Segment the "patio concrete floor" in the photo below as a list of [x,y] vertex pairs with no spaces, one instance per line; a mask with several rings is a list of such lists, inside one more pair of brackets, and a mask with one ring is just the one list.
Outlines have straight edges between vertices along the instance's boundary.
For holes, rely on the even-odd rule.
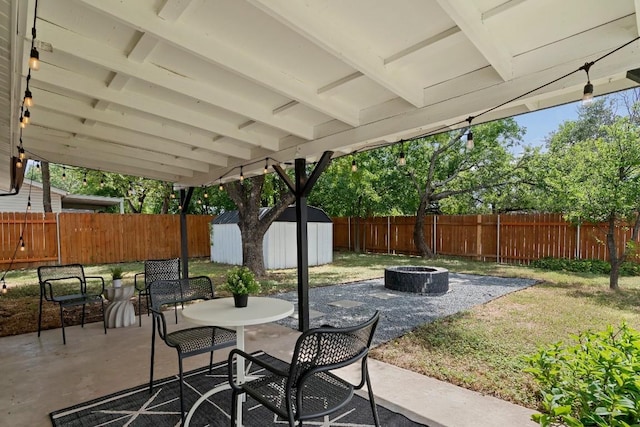
[[[151,324],[150,318],[143,317],[143,325],[109,330],[104,334],[99,323],[67,328],[67,345],[62,345],[61,329],[43,331],[39,339],[35,333],[0,338],[0,360],[2,364],[0,380],[0,426],[50,426],[49,412],[148,382]],[[439,381],[371,359],[370,371],[378,403],[432,427],[446,426],[457,427],[536,426],[530,419],[531,410]],[[251,351],[261,350],[288,361],[299,332],[275,323],[246,328],[246,350]],[[176,351],[159,342],[156,348],[155,379],[177,374]],[[185,359],[185,371],[207,365],[209,356],[203,355]],[[220,350],[214,357],[218,361],[227,359],[228,350]],[[343,374],[357,378],[357,371],[348,371]],[[178,327],[189,326],[185,320],[180,319]]]

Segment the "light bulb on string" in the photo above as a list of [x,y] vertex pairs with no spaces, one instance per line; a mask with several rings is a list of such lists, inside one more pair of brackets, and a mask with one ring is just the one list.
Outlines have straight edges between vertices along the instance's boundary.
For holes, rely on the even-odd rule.
[[39,160],[36,164],[36,169],[40,170],[41,166],[40,167],[40,162]]
[[580,69],[584,70],[587,76],[587,82],[583,88],[582,105],[590,105],[593,101],[593,94],[594,88],[590,81],[589,71],[594,62],[588,62],[583,65]]
[[401,151],[398,161],[398,165],[401,166],[405,166],[406,164],[406,160],[404,151]]
[[357,173],[357,165],[355,159],[353,159],[351,165],[351,171],[355,173],[356,171]]
[[22,236],[20,236],[20,251],[23,252],[25,251],[25,246],[24,241]]
[[20,144],[18,147],[19,159],[21,160],[25,160],[26,156],[25,151],[22,145],[22,140],[20,137]]
[[30,112],[27,108],[24,112],[22,119],[22,124],[23,122],[25,126],[29,124],[30,122]]
[[24,105],[27,107],[32,107],[33,105],[33,101],[32,92],[28,89],[25,90],[24,99]]
[[40,67],[39,53],[36,47],[32,47],[30,53],[29,64],[28,62],[30,70],[38,71]]
[[8,289],[6,284],[3,278],[2,280],[2,288],[1,292],[4,296],[5,295],[8,293]]
[[224,189],[221,179],[220,178],[219,186],[218,188],[220,192],[224,191]]
[[244,180],[243,169],[242,165],[240,168],[240,177],[239,179],[241,184],[243,184]]
[[66,180],[66,168],[64,165],[63,167],[62,180]]
[[474,118],[473,116],[469,116],[467,119],[469,129],[467,134],[466,147],[467,150],[471,150],[474,148],[474,144],[473,133],[471,129],[471,125],[472,121]]
[[30,197],[29,195],[27,206],[27,210],[30,211],[31,211],[32,206],[31,203]]
[[268,172],[268,159],[265,159],[265,165],[263,170],[263,174],[267,174]]
[[18,158],[15,164],[18,169],[22,168],[23,167],[23,163],[21,159]]

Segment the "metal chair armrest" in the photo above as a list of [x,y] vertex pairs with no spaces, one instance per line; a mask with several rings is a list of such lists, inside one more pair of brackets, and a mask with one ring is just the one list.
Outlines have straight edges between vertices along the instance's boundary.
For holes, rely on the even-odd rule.
[[285,377],[289,375],[289,372],[275,367],[261,360],[250,354],[238,349],[234,349],[229,353],[228,362],[228,380],[230,385],[233,389],[237,391],[241,391],[242,389],[235,381],[233,375],[233,362],[235,357],[242,357],[247,360],[259,366],[264,369],[273,373],[277,375]]
[[147,289],[146,283],[141,287],[138,286],[138,277],[141,276],[145,276],[145,273],[143,272],[139,272],[141,273],[136,273],[134,276],[134,284],[136,291],[140,292]]

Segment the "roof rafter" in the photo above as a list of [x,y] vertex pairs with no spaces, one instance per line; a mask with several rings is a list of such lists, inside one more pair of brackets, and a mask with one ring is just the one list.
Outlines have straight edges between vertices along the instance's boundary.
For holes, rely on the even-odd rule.
[[439,4],[442,8],[450,17],[487,60],[504,81],[511,80],[513,76],[512,55],[501,46],[498,41],[494,39],[483,24],[481,12],[473,7],[476,5],[465,0],[437,0]]
[[279,70],[264,62],[258,62],[257,58],[241,55],[242,50],[225,44],[218,40],[205,34],[196,33],[195,30],[177,22],[172,24],[161,19],[152,11],[137,2],[124,2],[106,3],[100,0],[78,0],[102,14],[115,19],[143,32],[147,32],[167,43],[226,69],[319,111],[329,116],[354,126],[359,125],[358,112],[337,99],[319,97],[313,88],[292,76],[284,74]]

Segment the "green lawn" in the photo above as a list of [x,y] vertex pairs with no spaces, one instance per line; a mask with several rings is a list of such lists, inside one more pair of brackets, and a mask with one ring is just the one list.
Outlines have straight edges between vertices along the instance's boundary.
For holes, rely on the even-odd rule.
[[[402,337],[373,349],[372,357],[455,384],[533,408],[537,408],[536,386],[529,375],[523,372],[522,356],[532,354],[540,345],[569,340],[571,335],[587,330],[602,330],[607,324],[618,325],[625,319],[633,328],[640,329],[640,278],[621,278],[619,291],[609,291],[608,277],[588,274],[549,272],[521,266],[501,265],[454,259],[423,260],[415,257],[384,255],[362,255],[350,253],[335,253],[333,264],[309,268],[310,286],[321,286],[382,277],[384,267],[391,265],[425,265],[442,266],[453,272],[510,277],[532,278],[541,281],[538,285],[505,296],[466,312],[426,325]],[[33,326],[33,320],[25,320],[25,311],[37,315],[38,288],[35,269],[8,273],[6,280],[12,290],[0,298],[0,315],[5,325],[12,319],[11,311],[21,312],[13,323]],[[264,293],[273,293],[295,290],[297,281],[296,269],[270,271],[261,281]],[[229,266],[211,263],[207,260],[190,261],[190,275],[209,275],[217,285],[221,283]],[[143,270],[142,263],[120,264],[126,272],[123,282],[132,284],[134,274]],[[86,266],[86,275],[103,275],[108,284],[110,265]]]

